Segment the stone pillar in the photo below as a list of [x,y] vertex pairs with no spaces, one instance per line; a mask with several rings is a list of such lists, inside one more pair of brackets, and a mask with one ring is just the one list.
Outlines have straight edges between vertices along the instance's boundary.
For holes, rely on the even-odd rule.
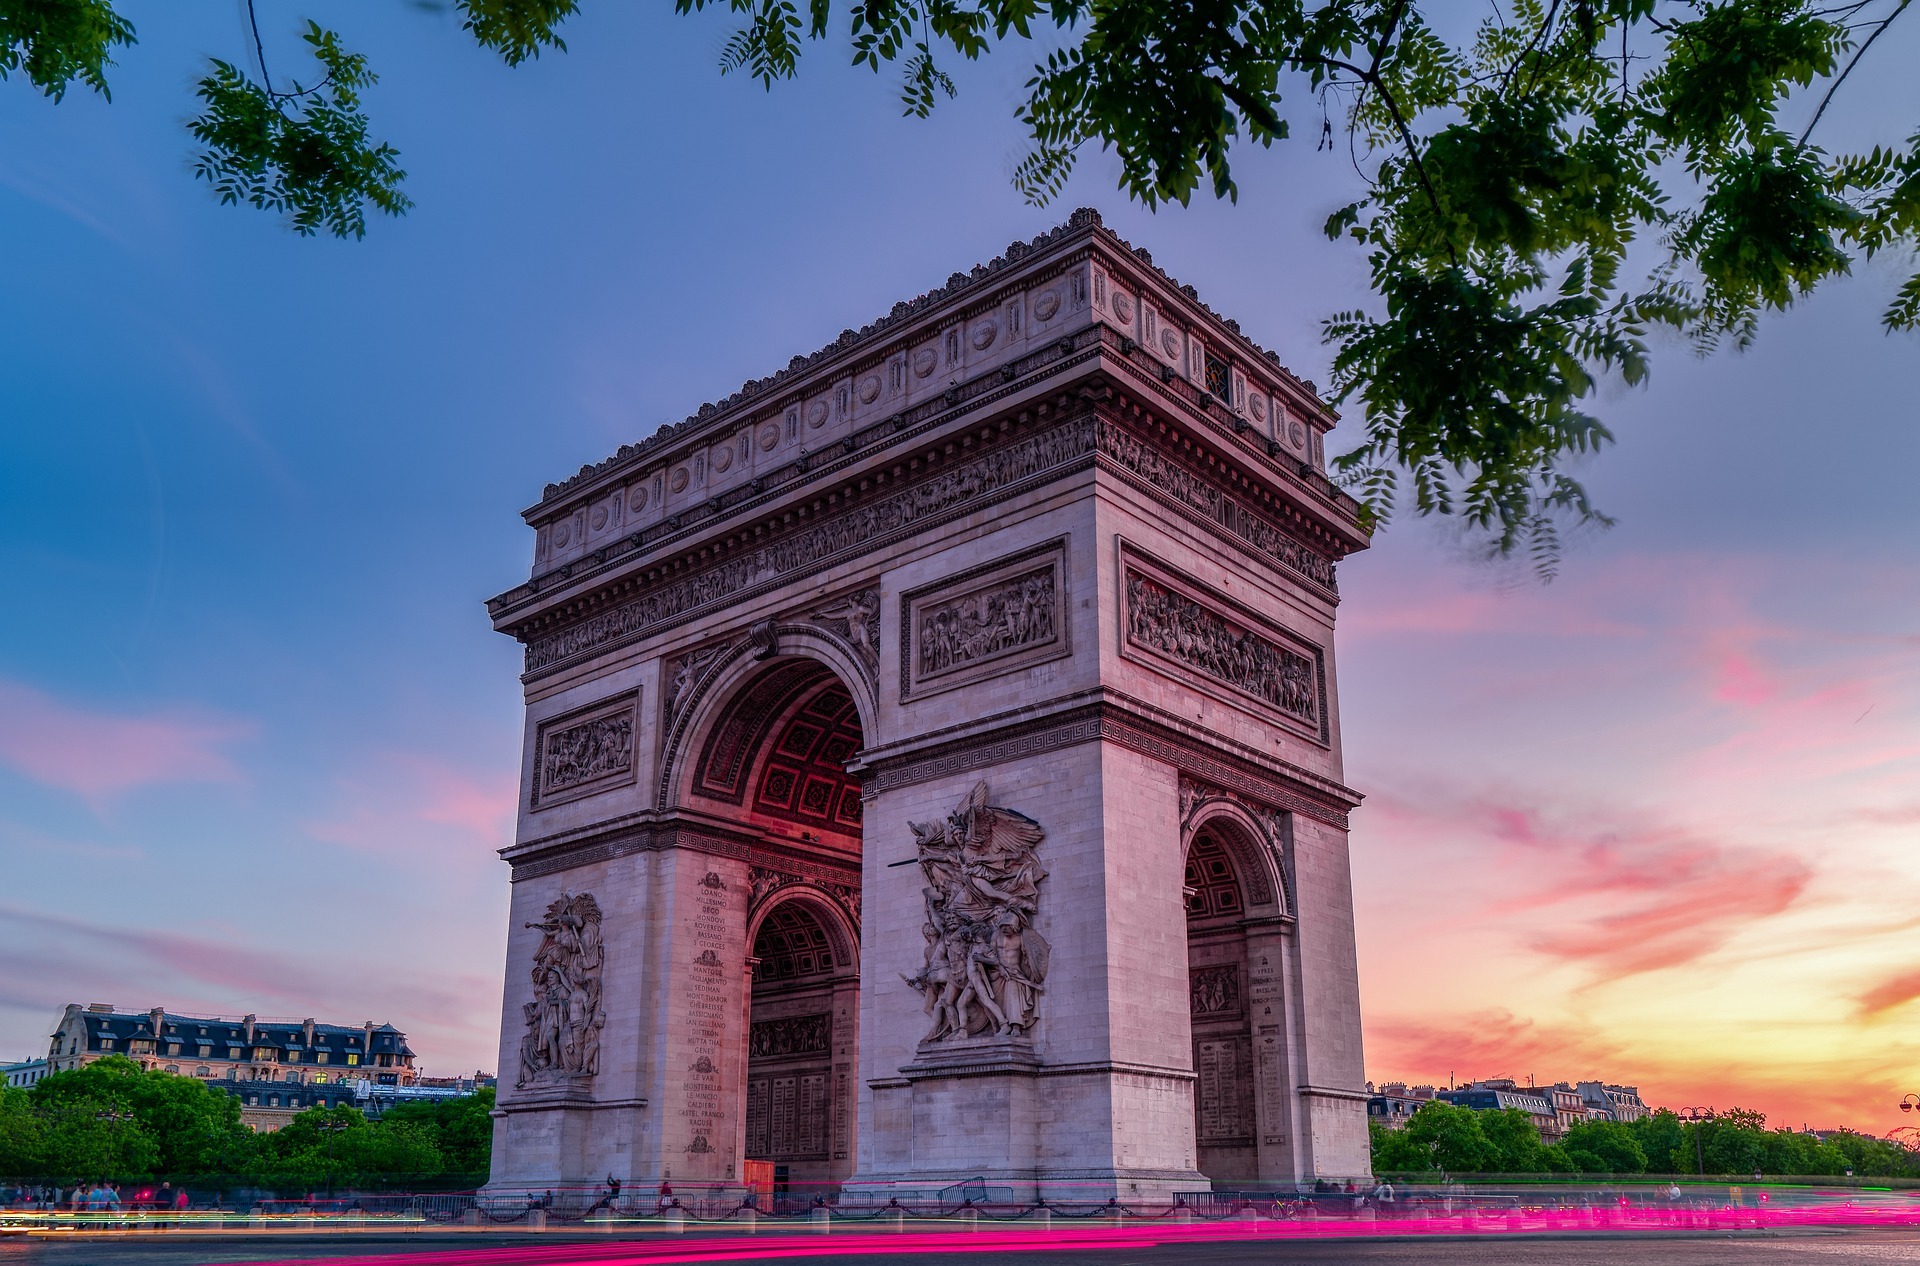
[[1248,1004],[1253,1043],[1257,1173],[1262,1182],[1297,1182],[1301,1176],[1296,1146],[1300,1125],[1296,1090],[1294,1026],[1291,1020],[1294,992],[1289,984],[1292,955],[1288,931],[1276,921],[1248,928],[1244,939],[1249,983]]

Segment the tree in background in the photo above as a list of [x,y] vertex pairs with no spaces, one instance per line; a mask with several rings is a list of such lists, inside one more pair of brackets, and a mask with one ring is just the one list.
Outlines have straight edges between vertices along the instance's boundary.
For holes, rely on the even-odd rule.
[[1469,1173],[1494,1172],[1502,1157],[1483,1129],[1480,1113],[1435,1099],[1421,1105],[1402,1129],[1390,1131],[1380,1127],[1374,1138],[1374,1169],[1381,1172],[1442,1173]]
[[1630,1125],[1609,1121],[1585,1121],[1572,1124],[1557,1147],[1574,1170],[1587,1173],[1637,1174],[1648,1170],[1647,1156]]
[[494,1087],[484,1087],[472,1095],[450,1099],[400,1103],[386,1110],[381,1120],[391,1125],[413,1125],[430,1134],[439,1150],[446,1175],[466,1175],[475,1183],[484,1181],[490,1167],[493,1123],[491,1115],[496,1095]]
[[[1017,115],[1032,143],[1014,182],[1036,204],[1059,194],[1080,153],[1095,143],[1118,157],[1124,191],[1147,206],[1237,194],[1230,161],[1240,145],[1272,146],[1305,120],[1322,150],[1361,173],[1366,193],[1328,218],[1325,232],[1366,256],[1374,301],[1326,319],[1336,399],[1366,408],[1362,444],[1336,459],[1337,470],[1381,522],[1403,501],[1422,514],[1456,515],[1501,553],[1527,550],[1550,576],[1565,526],[1608,523],[1571,470],[1613,438],[1588,405],[1604,379],[1645,381],[1653,329],[1680,330],[1702,349],[1754,341],[1762,312],[1783,310],[1863,257],[1904,254],[1920,242],[1920,125],[1889,120],[1881,141],[1863,152],[1831,155],[1815,140],[1830,104],[1912,0],[1495,0],[1486,10],[1389,0],[872,0],[726,0],[745,23],[723,49],[720,68],[772,84],[795,75],[802,44],[845,31],[855,66],[900,68],[904,111],[923,116],[956,88],[941,58],[978,59],[1002,44],[1044,36],[1059,46],[1036,65]],[[305,78],[275,78],[253,0],[243,0],[251,65],[214,58],[198,84],[195,170],[223,199],[285,214],[296,232],[363,236],[367,209],[396,216],[409,209],[396,149],[372,138],[360,96],[376,76],[334,31],[309,22],[302,38],[314,60]],[[0,0],[0,76],[17,75],[55,99],[76,83],[105,95],[113,56],[137,37],[110,0]],[[558,31],[580,0],[453,0],[465,31],[511,66],[566,47]],[[1900,283],[1882,317],[1888,330],[1920,327],[1920,272]],[[674,0],[684,14],[719,0]]]

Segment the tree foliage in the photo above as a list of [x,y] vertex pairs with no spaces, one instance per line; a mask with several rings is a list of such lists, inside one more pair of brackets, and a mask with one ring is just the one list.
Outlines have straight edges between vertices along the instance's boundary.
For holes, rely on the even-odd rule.
[[436,1102],[396,1106],[372,1120],[353,1107],[315,1108],[299,1113],[277,1132],[257,1134],[242,1122],[239,1098],[199,1079],[143,1069],[125,1056],[107,1056],[81,1069],[52,1074],[29,1089],[0,1089],[0,1179],[71,1183],[101,1180],[139,1182],[163,1178],[308,1192],[324,1188],[470,1186],[484,1180],[490,1156],[493,1091]]
[[1843,1176],[1920,1177],[1920,1156],[1896,1143],[1862,1134],[1842,1132],[1824,1137],[1784,1128],[1767,1129],[1765,1114],[1736,1108],[1704,1122],[1685,1122],[1665,1108],[1632,1123],[1592,1121],[1573,1123],[1559,1142],[1545,1146],[1531,1117],[1517,1109],[1481,1112],[1435,1100],[1423,1104],[1399,1131],[1371,1125],[1373,1167],[1377,1172],[1420,1175],[1577,1173],[1614,1175],[1703,1173],[1708,1176]]
[[[1606,523],[1574,469],[1613,439],[1591,404],[1604,379],[1643,383],[1655,330],[1678,330],[1704,349],[1753,341],[1763,314],[1784,309],[1865,258],[1920,245],[1920,129],[1910,122],[1864,153],[1831,155],[1813,139],[1833,97],[1913,0],[1496,0],[1483,10],[1391,0],[856,0],[724,0],[741,22],[720,63],[769,87],[796,74],[804,44],[845,35],[854,65],[898,70],[904,111],[923,116],[955,89],[946,58],[976,59],[1013,40],[1049,41],[1016,112],[1032,143],[1014,182],[1035,203],[1059,194],[1080,153],[1094,143],[1118,157],[1121,188],[1146,205],[1237,195],[1233,164],[1240,145],[1273,146],[1302,114],[1318,123],[1318,145],[1352,161],[1367,192],[1327,218],[1326,233],[1366,255],[1373,302],[1326,318],[1335,400],[1364,407],[1363,436],[1335,467],[1380,522],[1400,506],[1463,519],[1501,553],[1530,552],[1550,575],[1567,526]],[[375,76],[335,33],[310,23],[305,38],[323,74],[311,87],[275,87],[255,22],[256,79],[236,62],[217,60],[199,85],[197,173],[225,200],[283,213],[297,232],[362,236],[367,208],[395,216],[408,209],[395,149],[372,138],[359,96]],[[104,93],[111,52],[135,37],[110,0],[0,0],[0,68],[57,97],[76,80]],[[559,31],[579,0],[456,0],[464,31],[511,66],[566,47]],[[1920,327],[1920,272],[1900,284],[1882,319],[1892,331]],[[674,0],[684,14],[721,0]]]

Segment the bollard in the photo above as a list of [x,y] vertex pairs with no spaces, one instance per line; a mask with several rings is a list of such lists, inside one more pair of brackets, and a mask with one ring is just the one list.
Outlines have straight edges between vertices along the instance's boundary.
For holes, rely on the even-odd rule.
[[461,1217],[462,1226],[475,1227],[480,1226],[480,1210],[476,1207],[469,1207],[462,1212]]
[[663,1231],[670,1234],[679,1234],[685,1232],[685,1212],[683,1208],[676,1204],[665,1210],[662,1215]]
[[812,1230],[824,1234],[830,1233],[831,1225],[831,1215],[829,1209],[824,1205],[817,1205],[811,1209],[809,1216]]
[[548,1221],[546,1209],[542,1208],[537,1208],[530,1211],[525,1222],[529,1228],[535,1230],[546,1230]]
[[1051,1226],[1052,1212],[1050,1206],[1042,1205],[1032,1213],[1030,1220],[1033,1226],[1042,1230],[1049,1230]]
[[895,1206],[886,1212],[883,1219],[886,1230],[897,1233],[904,1233],[905,1227],[905,1210]]
[[262,1206],[254,1205],[249,1210],[249,1228],[254,1229],[264,1229],[267,1223]]
[[743,1233],[751,1235],[757,1233],[758,1209],[752,1205],[744,1205],[737,1215],[735,1220]]
[[1190,1206],[1182,1204],[1175,1209],[1172,1221],[1177,1225],[1191,1225],[1193,1218],[1193,1212]]
[[979,1213],[977,1209],[972,1207],[965,1207],[957,1216],[963,1230],[970,1232],[978,1232]]
[[616,1211],[611,1205],[607,1205],[603,1209],[598,1219],[598,1229],[603,1232],[610,1233],[615,1230]]

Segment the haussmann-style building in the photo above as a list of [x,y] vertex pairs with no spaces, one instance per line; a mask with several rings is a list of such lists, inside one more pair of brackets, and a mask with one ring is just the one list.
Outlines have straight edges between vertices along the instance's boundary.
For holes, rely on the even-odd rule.
[[1356,503],[1327,480],[1322,440],[1336,418],[1303,381],[1085,212],[1045,234],[558,484],[523,514],[532,531],[532,575],[487,603],[494,627],[524,643],[525,745],[516,842],[492,1190],[743,1183],[754,1174],[849,1201],[919,1198],[967,1181],[1025,1200],[1151,1200],[1212,1185],[1240,1189],[1365,1176],[1370,1168],[1346,828],[1359,797],[1343,783],[1333,635],[1338,560],[1368,544]]

